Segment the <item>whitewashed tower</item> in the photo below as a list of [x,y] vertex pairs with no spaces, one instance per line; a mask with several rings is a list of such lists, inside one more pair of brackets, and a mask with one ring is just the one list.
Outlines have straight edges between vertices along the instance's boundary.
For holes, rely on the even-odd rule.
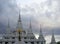
[[27,38],[30,39],[35,39],[35,37],[32,31],[32,28],[31,21],[30,19],[30,24],[27,34]]
[[54,36],[54,32],[52,30],[52,34],[51,43],[49,44],[56,44],[55,37]]
[[40,23],[40,31],[39,38],[38,38],[40,42],[38,43],[41,44],[45,44],[46,41],[45,41],[42,31],[42,25]]
[[8,22],[6,32],[8,34],[10,34],[10,29],[9,20],[8,18]]
[[16,32],[17,30],[16,35],[16,43],[14,44],[24,44],[23,37],[25,36],[23,36],[25,33],[25,31],[23,30],[21,18],[20,14],[20,10],[19,13],[19,17],[17,27],[17,28]]

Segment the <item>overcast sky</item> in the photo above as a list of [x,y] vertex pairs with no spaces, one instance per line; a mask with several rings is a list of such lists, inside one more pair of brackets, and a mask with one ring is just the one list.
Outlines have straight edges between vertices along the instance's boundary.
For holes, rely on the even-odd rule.
[[[11,29],[15,29],[17,24],[18,17],[19,13],[19,9],[20,11],[21,16],[23,27],[26,31],[29,27],[30,18],[32,21],[32,29],[35,35],[38,36],[39,32],[39,30],[40,26],[38,25],[42,24],[43,30],[42,28],[43,32],[43,33],[46,37],[48,42],[48,36],[51,35],[51,32],[53,29],[56,36],[56,41],[60,40],[59,38],[60,36],[59,37],[60,33],[60,7],[59,3],[60,5],[60,0],[0,0],[0,33],[6,32],[2,30],[6,30],[6,27],[8,23],[8,18],[10,23]],[[58,38],[57,36],[58,34]]]

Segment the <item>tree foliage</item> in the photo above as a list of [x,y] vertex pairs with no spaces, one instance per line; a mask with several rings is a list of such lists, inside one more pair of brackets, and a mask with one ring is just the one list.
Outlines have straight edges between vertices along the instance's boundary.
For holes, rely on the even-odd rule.
[[58,41],[57,44],[60,44],[60,41]]

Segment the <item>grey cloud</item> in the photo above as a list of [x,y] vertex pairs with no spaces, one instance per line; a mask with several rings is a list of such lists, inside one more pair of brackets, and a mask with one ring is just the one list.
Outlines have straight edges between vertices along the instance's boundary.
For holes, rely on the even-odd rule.
[[[9,0],[9,1],[8,0],[1,0],[0,2],[2,3],[0,3],[0,23],[2,23],[2,24],[0,24],[0,29],[3,32],[3,30],[7,29],[5,27],[7,26],[7,22],[8,22],[8,17],[10,21],[10,26],[11,26],[11,29],[16,28],[16,25],[17,25],[17,20],[18,20],[19,10],[17,6],[16,3],[13,3],[11,2],[12,0]],[[22,19],[23,27],[24,27],[24,29],[26,29],[26,30],[29,29],[29,20],[30,20],[30,17],[32,19],[32,29],[34,33],[37,33],[37,34],[39,33],[39,29],[37,25],[40,25],[38,24],[38,19],[37,18],[39,15],[38,13],[36,17],[33,16],[36,15],[35,12],[34,13],[31,13],[31,11],[33,12],[33,11],[35,11],[35,9],[39,8],[39,7],[35,8],[34,9],[32,7],[23,7],[23,8],[21,8],[21,19]],[[52,30],[50,28],[45,28],[45,29],[43,29],[43,33],[46,35],[47,34],[48,35],[48,34],[51,34],[51,32]],[[60,28],[54,28],[55,31],[55,34],[60,34],[59,31],[60,31]],[[34,14],[34,15],[31,15],[31,14]],[[5,29],[3,29],[3,26]],[[13,2],[15,1],[13,0]],[[35,24],[34,26],[33,24]],[[33,9],[33,10],[32,10]],[[48,13],[49,14],[49,13]],[[27,15],[26,15],[27,14]],[[45,14],[44,14],[45,15]],[[49,15],[48,15],[49,16]],[[40,18],[39,19],[40,19]],[[13,24],[12,23],[13,23]],[[35,23],[36,23],[36,24]]]

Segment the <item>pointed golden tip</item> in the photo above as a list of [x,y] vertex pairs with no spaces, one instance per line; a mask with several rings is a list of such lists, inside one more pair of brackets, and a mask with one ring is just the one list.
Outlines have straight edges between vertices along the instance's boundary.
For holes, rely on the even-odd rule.
[[17,32],[22,32],[22,29],[17,29]]

